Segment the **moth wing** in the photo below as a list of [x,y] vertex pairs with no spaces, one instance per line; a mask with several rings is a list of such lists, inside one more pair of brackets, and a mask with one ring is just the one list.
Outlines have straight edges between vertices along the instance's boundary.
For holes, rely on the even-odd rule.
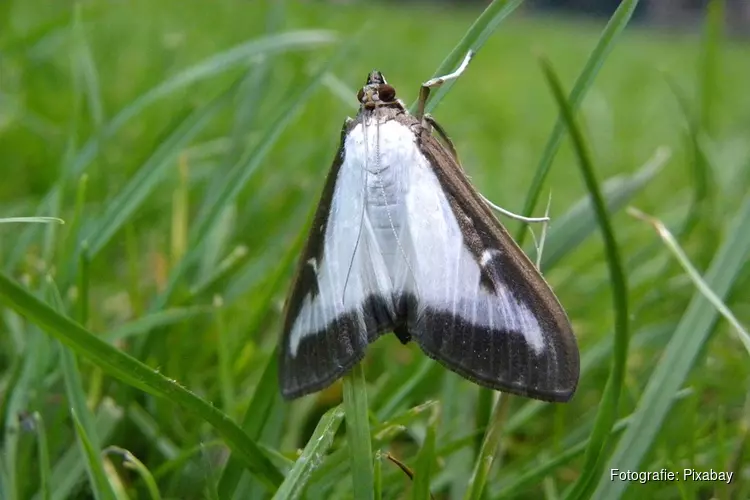
[[356,159],[345,158],[344,147],[347,128],[345,124],[341,146],[326,180],[325,187],[312,224],[306,246],[299,261],[296,279],[285,307],[285,317],[280,355],[279,382],[284,398],[292,399],[327,387],[363,358],[368,343],[381,334],[392,329],[394,317],[391,282],[371,225],[364,212],[363,169]]
[[413,271],[413,301],[408,310],[408,330],[424,352],[450,369],[477,383],[494,389],[548,401],[568,401],[575,391],[579,375],[579,353],[569,320],[553,292],[528,258],[513,240],[471,185],[453,156],[432,136],[424,134],[417,140],[423,158],[410,171],[410,187],[406,202],[409,224],[410,245],[415,254],[410,258]]

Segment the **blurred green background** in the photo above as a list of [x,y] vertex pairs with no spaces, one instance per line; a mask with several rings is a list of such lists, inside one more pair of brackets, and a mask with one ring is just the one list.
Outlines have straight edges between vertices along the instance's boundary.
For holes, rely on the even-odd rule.
[[[408,104],[485,8],[483,3],[199,1],[195,0],[62,2],[7,0],[0,7],[0,217],[60,216],[67,224],[0,224],[0,268],[38,298],[233,417],[281,471],[290,467],[325,411],[341,401],[341,384],[290,404],[277,396],[274,349],[280,334],[280,314],[306,224],[338,145],[341,123],[357,112],[356,91],[372,68],[380,69]],[[748,354],[732,328],[703,303],[705,325],[683,323],[695,287],[649,226],[621,210],[630,204],[665,221],[698,269],[704,272],[733,235],[750,229],[737,219],[750,188],[750,40],[725,28],[722,2],[711,2],[712,14],[688,25],[667,27],[638,20],[625,29],[582,102],[578,117],[598,179],[603,184],[629,285],[630,350],[618,416],[665,408],[637,462],[639,470],[696,468],[735,471],[734,483],[635,483],[616,495],[671,498],[747,498],[750,480]],[[192,411],[121,382],[80,347],[64,348],[31,318],[0,309],[0,416],[3,420],[0,498],[107,498],[95,481],[98,462],[117,498],[155,498],[148,477],[164,498],[265,498],[268,494],[256,476],[223,470],[229,451],[214,429]],[[551,224],[542,262],[545,275],[570,315],[582,351],[583,369],[579,390],[568,405],[546,405],[512,398],[500,448],[488,477],[484,498],[558,498],[585,472],[583,453],[610,372],[614,313],[606,258],[573,147],[564,139],[533,213],[540,215],[551,192]],[[432,114],[449,133],[472,180],[486,198],[521,213],[559,112],[540,67],[539,56],[547,57],[569,91],[600,38],[607,19],[533,13],[520,8],[502,23]],[[465,492],[491,410],[489,395],[430,361],[413,345],[406,347],[387,336],[372,346],[364,363],[375,447],[416,468],[427,437],[434,430],[437,446],[420,459],[432,463],[430,489],[436,498],[460,498]],[[350,498],[352,491],[343,425],[300,486],[310,498]],[[750,318],[749,270],[744,252],[737,263],[717,270],[727,305],[745,325]],[[147,472],[123,468],[120,451],[85,455],[69,407],[90,413],[80,417],[96,450],[115,445],[131,451]],[[413,482],[391,462],[382,461],[383,498],[407,498]],[[672,389],[654,378],[661,365],[665,373],[690,373]],[[608,467],[597,480],[599,498],[608,498]],[[605,452],[623,451],[619,424]],[[684,338],[698,356],[678,355]],[[523,232],[514,221],[503,221],[515,235]],[[527,252],[536,255],[525,234]]]

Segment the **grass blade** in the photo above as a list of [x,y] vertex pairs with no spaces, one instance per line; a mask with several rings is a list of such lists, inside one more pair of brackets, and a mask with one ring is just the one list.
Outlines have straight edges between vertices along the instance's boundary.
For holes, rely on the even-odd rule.
[[168,137],[142,166],[126,186],[114,199],[107,203],[106,211],[98,223],[84,237],[89,243],[89,256],[93,259],[130,218],[167,174],[174,161],[191,140],[199,134],[232,98],[237,87],[233,85],[209,104],[188,116]]
[[332,43],[336,38],[331,32],[320,30],[298,31],[262,37],[245,42],[203,60],[167,79],[135,99],[112,118],[97,136],[93,137],[84,145],[79,153],[71,162],[70,168],[73,175],[79,176],[96,155],[102,142],[116,133],[128,122],[142,113],[145,109],[162,99],[201,80],[214,77],[238,66],[252,64],[257,60],[254,56],[261,54],[281,53],[289,50],[314,48],[318,46]]
[[344,410],[339,405],[326,412],[320,420],[302,453],[296,461],[294,466],[288,474],[285,480],[272,498],[278,500],[295,499],[301,497],[313,470],[317,468],[322,461],[325,454],[332,444],[335,435],[344,417]]
[[[276,403],[280,399],[277,380],[278,356],[275,350],[270,356],[246,412],[241,428],[254,440],[260,439],[262,431]],[[232,498],[244,470],[242,462],[238,457],[231,455],[223,471],[219,482],[218,491],[220,498]]]
[[[513,11],[522,4],[524,0],[493,0],[471,26],[464,36],[449,54],[441,63],[433,76],[437,77],[449,73],[467,53],[470,49],[476,53],[486,42],[502,21],[508,17]],[[432,112],[457,80],[450,80],[443,85],[430,98],[425,108],[426,112]],[[416,101],[409,108],[413,114],[416,109]]]
[[[618,38],[630,20],[640,0],[623,0],[620,4],[603,31],[596,46],[587,60],[568,97],[567,102],[574,116]],[[543,152],[530,188],[527,195],[521,215],[530,216],[533,212],[554,159],[566,129],[564,119],[561,115],[555,125]],[[515,238],[519,245],[523,243],[526,233],[525,226],[521,226]]]
[[[571,446],[566,446],[564,451],[555,456],[547,457],[538,465],[528,470],[517,475],[503,487],[500,493],[500,498],[509,498],[522,493],[533,485],[538,485],[553,471],[557,468],[571,461],[575,458],[584,453],[587,448],[590,441],[588,438]],[[619,420],[612,430],[612,434],[616,434],[622,432],[626,427],[628,422],[627,418]]]
[[479,453],[475,461],[473,472],[469,480],[468,487],[464,497],[465,500],[482,500],[490,469],[494,461],[502,435],[511,397],[507,394],[499,393],[499,398],[496,402],[492,417],[485,433]]
[[699,83],[699,102],[698,115],[696,121],[705,133],[713,135],[716,119],[714,110],[716,106],[716,97],[720,96],[721,56],[724,34],[725,16],[725,0],[709,0],[707,8],[703,38],[698,75]]
[[[513,498],[521,494],[526,490],[541,483],[544,479],[556,469],[570,462],[578,456],[584,453],[590,440],[588,436],[576,442],[571,441],[565,444],[562,451],[555,455],[537,459],[536,463],[532,462],[532,466],[523,471],[512,474],[508,480],[497,493],[499,498]],[[614,436],[624,431],[630,423],[630,415],[618,420],[612,429],[611,435]],[[674,397],[675,401],[681,400],[692,394],[692,390],[686,389],[677,393]]]
[[178,308],[173,308],[146,315],[120,326],[101,335],[101,338],[113,344],[130,338],[146,334],[151,331],[161,327],[177,324],[189,320],[193,320],[200,316],[211,314],[217,309],[214,306],[207,305]]
[[436,460],[436,431],[438,420],[438,406],[434,406],[433,410],[427,425],[426,434],[416,460],[414,483],[412,490],[412,499],[417,500],[427,499],[431,497],[430,486],[430,482]]
[[0,272],[0,302],[24,316],[47,331],[51,335],[72,348],[79,354],[87,357],[101,368],[128,384],[153,395],[162,397],[193,412],[212,425],[223,436],[227,443],[244,461],[249,470],[269,489],[273,489],[281,483],[282,476],[256,444],[225,414],[206,401],[184,388],[175,381],[165,377],[139,361],[116,349],[71,320],[57,313]]
[[236,390],[234,382],[231,364],[235,353],[232,351],[227,324],[227,314],[223,305],[223,301],[219,295],[214,298],[214,306],[216,307],[215,322],[214,320],[217,340],[218,380],[220,388],[221,399],[223,410],[231,415],[234,414],[236,405],[235,400]]
[[85,456],[92,490],[97,500],[116,500],[114,492],[105,472],[104,468],[98,448],[91,442],[90,437],[75,410],[71,407],[71,415],[74,422],[75,428]]
[[627,210],[629,214],[652,225],[668,249],[678,261],[695,285],[698,290],[706,297],[734,328],[749,354],[750,354],[750,336],[746,330],[724,302],[711,289],[708,284],[704,281],[699,272],[691,263],[687,255],[672,234],[661,221],[642,212],[631,207]]
[[613,306],[615,317],[615,341],[612,366],[595,421],[589,444],[587,448],[581,475],[575,484],[569,498],[584,498],[601,468],[600,458],[605,450],[611,431],[616,419],[620,394],[624,382],[628,349],[629,333],[628,298],[628,288],[618,246],[607,210],[583,136],[575,121],[574,112],[565,97],[561,83],[548,61],[542,59],[542,66],[547,82],[554,96],[573,143],[582,175],[596,212],[598,222],[604,243],[610,281],[612,286]]
[[[245,42],[203,60],[160,83],[134,100],[117,114],[83,145],[81,149],[65,166],[66,176],[79,177],[98,154],[102,145],[132,120],[153,104],[197,82],[214,77],[239,66],[252,64],[257,60],[256,55],[281,53],[292,50],[313,48],[331,43],[336,40],[334,34],[324,30],[303,30],[267,36]],[[21,235],[13,253],[5,264],[5,269],[9,270],[15,267],[22,258],[27,248],[39,236],[34,228],[29,228]],[[55,185],[47,194],[39,205],[38,213],[43,213],[53,206],[53,201],[58,196],[59,186]]]
[[64,224],[64,220],[56,217],[43,217],[22,217],[0,218],[0,224],[5,223],[57,223]]
[[358,363],[343,379],[344,407],[346,414],[346,434],[349,447],[354,498],[358,500],[363,499],[373,500],[374,494],[374,479],[372,445],[369,424],[366,383],[362,366]]
[[382,500],[382,450],[377,450],[375,455],[374,468],[374,500]]
[[[541,261],[541,269],[546,270],[550,269],[582,243],[593,233],[596,227],[596,211],[592,205],[590,196],[586,196],[564,214],[554,219],[554,225],[550,228],[548,238]],[[668,160],[670,156],[669,150],[665,148],[659,148],[651,159],[640,169],[628,178],[616,177],[609,179],[602,184],[602,193],[609,213],[613,214],[622,208],[648,185]]]
[[[653,443],[672,404],[671,396],[680,389],[713,329],[718,314],[716,309],[702,293],[697,290],[652,374],[635,411],[630,426],[620,440],[607,466],[611,468],[637,470]],[[726,296],[750,254],[750,198],[746,198],[729,227],[725,241],[715,255],[703,280],[720,299]],[[611,482],[607,474],[601,478],[593,498],[621,498],[628,484],[624,482]]]
[[[254,440],[260,439],[261,433],[274,407],[280,398],[278,388],[278,355],[275,349],[268,360],[245,414],[241,428]],[[218,490],[220,498],[229,498],[233,496],[240,480],[243,470],[242,463],[236,456],[230,455],[219,482]]]
[[84,24],[81,19],[81,4],[76,4],[74,11],[74,16],[72,29],[73,41],[74,46],[72,51],[74,58],[73,65],[75,71],[83,83],[83,92],[85,96],[92,122],[96,128],[101,127],[104,120],[104,107],[102,100],[100,81],[99,74],[92,53],[90,45],[86,37]]
[[36,412],[33,415],[38,444],[39,480],[39,484],[41,500],[50,500],[51,496],[50,487],[51,465],[47,435],[44,421],[40,413]]
[[395,412],[406,403],[418,385],[430,375],[435,373],[439,369],[432,359],[425,357],[411,372],[409,376],[404,378],[406,380],[395,389],[386,393],[387,399],[381,404],[374,404],[373,407],[376,408],[376,415],[378,420],[384,420],[392,417]]
[[123,465],[127,468],[136,471],[145,484],[151,500],[161,500],[161,496],[154,478],[152,474],[144,464],[128,450],[114,446],[110,446],[104,450],[104,454],[115,454],[122,457]]
[[[371,433],[375,445],[379,446],[386,443],[394,433],[398,433],[403,427],[411,424],[421,418],[422,414],[428,411],[433,411],[433,407],[437,404],[435,401],[430,401],[410,409],[388,421],[380,423],[373,428]],[[327,480],[329,481],[338,474],[338,470],[345,470],[346,461],[347,455],[350,455],[348,442],[344,442],[340,448],[330,455],[326,461],[315,473],[311,483],[323,483]],[[386,454],[382,453],[380,458],[382,459]]]
[[[55,463],[52,469],[50,480],[50,490],[52,500],[67,500],[75,492],[75,488],[80,484],[86,473],[86,467],[82,458],[79,444],[74,442]],[[94,422],[96,434],[104,443],[108,440],[122,420],[123,412],[108,399],[104,399],[100,405]],[[42,500],[42,492],[38,491],[32,500]]]
[[[88,407],[82,379],[75,354],[67,347],[58,341],[60,360],[68,403],[75,426],[77,435],[82,449],[91,488],[97,500],[115,500],[115,494],[107,476],[101,454],[102,446],[101,441],[96,431],[95,419]],[[52,279],[48,275],[47,280],[47,293],[57,313],[61,312],[63,308],[62,299]]]

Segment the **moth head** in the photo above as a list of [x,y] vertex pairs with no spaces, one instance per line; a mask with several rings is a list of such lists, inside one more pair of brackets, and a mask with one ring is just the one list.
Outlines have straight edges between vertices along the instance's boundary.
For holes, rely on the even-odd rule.
[[372,70],[368,75],[365,85],[359,91],[357,96],[358,100],[363,107],[367,109],[373,109],[379,106],[390,104],[396,102],[396,92],[394,88],[386,82],[386,80],[382,73],[376,70]]

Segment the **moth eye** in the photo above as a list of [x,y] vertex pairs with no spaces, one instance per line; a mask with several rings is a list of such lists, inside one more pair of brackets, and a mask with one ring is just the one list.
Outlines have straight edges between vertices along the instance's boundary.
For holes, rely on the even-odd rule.
[[364,96],[364,91],[361,87],[357,94],[357,96],[358,102],[362,102],[362,100]]
[[381,84],[378,91],[379,95],[381,101],[386,102],[390,102],[394,100],[396,95],[395,88],[387,84]]

